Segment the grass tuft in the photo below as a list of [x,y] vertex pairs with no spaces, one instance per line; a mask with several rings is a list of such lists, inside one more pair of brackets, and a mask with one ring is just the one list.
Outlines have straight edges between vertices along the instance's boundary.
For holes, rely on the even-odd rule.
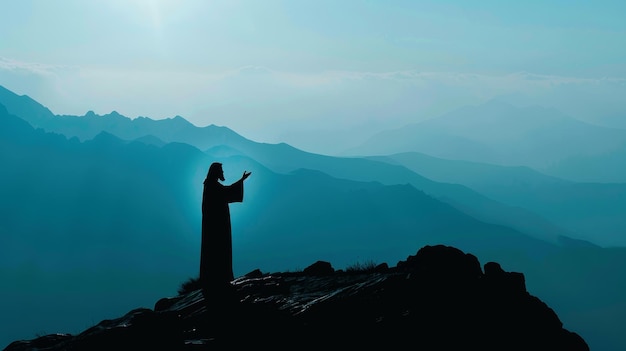
[[360,273],[371,272],[375,270],[377,266],[376,262],[372,260],[366,260],[368,261],[361,262],[357,262],[347,266],[346,268],[346,272],[353,273]]
[[199,280],[199,278],[189,278],[188,280],[181,284],[181,285],[177,291],[179,295],[184,295],[193,291],[197,290],[201,288]]

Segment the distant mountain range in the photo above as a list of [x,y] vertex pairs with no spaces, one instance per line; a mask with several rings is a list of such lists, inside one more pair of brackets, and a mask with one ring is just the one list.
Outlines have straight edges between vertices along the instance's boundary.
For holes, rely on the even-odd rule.
[[593,182],[626,182],[626,130],[609,128],[593,125],[573,119],[556,110],[539,107],[531,107],[519,108],[496,99],[479,106],[462,108],[432,119],[393,130],[382,131],[358,147],[352,149],[348,152],[353,155],[384,155],[407,152],[417,152],[444,159],[469,161],[509,166],[528,166],[547,174],[576,181]]
[[[22,117],[35,127],[87,141],[104,131],[126,140],[134,140],[159,146],[169,142],[185,143],[220,156],[240,155],[249,157],[278,173],[288,173],[300,168],[315,169],[335,177],[360,181],[376,181],[387,185],[398,184],[410,184],[430,195],[449,204],[470,215],[486,222],[507,226],[543,240],[557,242],[564,237],[571,237],[605,245],[626,246],[626,204],[622,201],[614,201],[609,194],[626,192],[626,186],[622,184],[591,184],[579,185],[553,177],[546,176],[526,167],[497,167],[497,165],[469,166],[470,161],[458,162],[456,167],[450,160],[439,160],[447,166],[436,165],[433,161],[426,162],[423,157],[407,164],[390,164],[383,159],[356,157],[333,157],[304,152],[285,144],[270,144],[251,141],[224,127],[213,126],[197,127],[179,116],[164,120],[154,120],[144,117],[131,119],[114,112],[102,117],[91,112],[83,116],[57,116],[27,96],[19,96],[5,89],[0,89],[0,103],[6,103],[9,111]],[[578,130],[588,125],[559,115],[552,117],[553,110],[538,109],[540,114],[521,126],[511,125],[508,137],[517,139],[546,127],[572,125],[571,130]],[[506,120],[524,119],[525,113],[535,111],[515,109],[510,105],[493,102],[484,108],[489,112],[485,117],[472,119],[482,121],[481,126],[498,120],[497,111],[509,111]],[[456,128],[456,134],[480,135],[477,127],[457,128],[453,122],[460,120],[459,125],[465,125],[468,113],[444,116],[445,120],[438,124]],[[512,144],[504,135],[488,137]],[[519,184],[533,183],[533,188],[514,186],[512,179]],[[446,169],[451,167],[452,171],[445,175]],[[572,211],[572,203],[576,204],[576,211]],[[505,128],[504,123],[498,122],[501,128]],[[597,214],[601,207],[604,214]],[[481,166],[481,171],[472,169]],[[441,133],[446,129],[438,127]],[[562,184],[574,184],[567,187]]]
[[604,246],[626,246],[626,183],[579,183],[544,175],[528,167],[520,166],[503,166],[466,161],[448,160],[413,152],[380,156],[373,156],[367,158],[404,166],[413,171],[436,181],[463,185],[499,202],[529,210],[540,215],[576,237],[585,239]]
[[[260,267],[263,271],[282,271],[302,268],[313,260],[324,259],[339,267],[366,260],[382,262],[411,254],[416,245],[447,244],[503,264],[504,269],[524,271],[529,290],[555,308],[567,328],[580,333],[595,351],[594,345],[626,346],[626,339],[611,326],[626,323],[626,306],[622,300],[626,279],[620,272],[626,267],[626,248],[601,248],[590,241],[575,240],[577,234],[555,221],[567,208],[541,213],[541,192],[524,193],[524,189],[550,189],[553,202],[573,201],[585,194],[597,204],[609,204],[606,198],[599,199],[600,189],[610,194],[613,190],[546,176],[527,168],[493,168],[482,177],[477,164],[446,163],[460,173],[456,178],[434,163],[420,171],[417,167],[429,163],[393,155],[382,157],[333,157],[303,152],[286,144],[268,144],[251,141],[222,126],[196,127],[180,117],[157,121],[146,118],[129,119],[114,112],[108,115],[57,116],[36,101],[0,88],[0,195],[0,246],[5,250],[0,257],[0,269],[8,284],[1,301],[13,333],[42,329],[54,322],[54,331],[83,329],[89,315],[96,319],[114,315],[168,294],[183,280],[196,274],[199,255],[199,237],[201,184],[211,161],[223,161],[228,184],[245,169],[253,172],[246,184],[244,203],[232,205],[236,276]],[[41,316],[51,308],[33,304],[33,300],[70,311],[70,306],[86,307],[64,314],[70,320],[50,321]],[[98,311],[81,303],[83,294],[102,294],[103,302]],[[591,203],[578,218],[582,220],[593,210]],[[12,334],[7,342],[21,337]],[[604,208],[614,219],[618,215]]]

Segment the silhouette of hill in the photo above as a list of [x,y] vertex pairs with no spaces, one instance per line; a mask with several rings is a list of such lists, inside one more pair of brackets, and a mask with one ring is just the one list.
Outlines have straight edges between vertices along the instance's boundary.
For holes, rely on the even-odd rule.
[[[556,110],[539,107],[518,108],[496,99],[479,106],[462,108],[435,118],[394,130],[382,131],[360,146],[349,152],[354,155],[383,155],[407,152],[418,152],[445,159],[470,161],[510,166],[529,166],[551,175],[557,175],[564,178],[579,180],[583,174],[586,179],[601,182],[626,182],[626,178],[616,178],[616,174],[608,174],[600,169],[611,169],[616,165],[615,156],[609,157],[603,155],[617,153],[623,156],[626,143],[626,131],[588,124],[566,116]],[[576,166],[559,166],[560,162],[573,163],[575,159]]]
[[300,272],[263,273],[258,269],[233,281],[231,292],[217,295],[215,291],[190,289],[170,298],[162,298],[155,303],[154,308],[138,307],[115,319],[105,320],[77,334],[51,334],[11,343],[4,351],[51,350],[125,350],[148,349],[171,350],[219,349],[229,347],[291,349],[304,343],[311,348],[323,347],[397,349],[412,345],[420,349],[539,350],[557,350],[586,351],[590,348],[580,335],[565,329],[557,314],[541,300],[527,291],[523,273],[505,272],[497,262],[487,262],[482,268],[476,256],[448,246],[426,246],[393,267],[382,264],[369,271],[336,271],[328,261],[317,261]]
[[463,161],[441,159],[418,153],[402,153],[371,158],[402,165],[411,170],[437,181],[461,184],[502,203],[527,209],[542,216],[566,231],[568,236],[573,236],[605,246],[626,246],[624,231],[626,227],[626,183],[578,183],[544,175],[527,167],[511,167]]

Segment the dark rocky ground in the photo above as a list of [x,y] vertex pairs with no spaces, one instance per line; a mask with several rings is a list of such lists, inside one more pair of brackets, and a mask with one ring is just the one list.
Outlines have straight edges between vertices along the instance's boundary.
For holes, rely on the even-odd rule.
[[4,351],[119,350],[217,350],[238,348],[305,349],[366,348],[436,350],[589,350],[588,345],[578,334],[565,330],[555,312],[539,299],[527,293],[523,273],[504,272],[498,263],[488,262],[482,267],[476,257],[451,246],[424,246],[414,255],[390,268],[385,264],[356,271],[336,271],[328,262],[318,261],[300,272],[266,274],[255,271],[237,279],[222,291],[197,289],[192,281],[182,286],[179,296],[158,300],[153,309],[142,308],[131,311],[117,319],[103,321],[77,335],[55,334],[10,343]]

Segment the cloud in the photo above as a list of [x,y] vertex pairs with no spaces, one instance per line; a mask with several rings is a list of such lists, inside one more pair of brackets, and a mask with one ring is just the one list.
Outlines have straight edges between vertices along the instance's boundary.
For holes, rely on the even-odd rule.
[[67,66],[58,66],[46,64],[38,63],[23,62],[4,57],[0,57],[0,70],[8,71],[12,71],[17,73],[30,74],[41,75],[54,76],[56,71],[67,69]]
[[0,57],[0,85],[20,95],[27,95],[43,104],[50,103],[54,104],[65,99],[61,97],[57,97],[57,92],[63,89],[63,77],[67,77],[72,68],[68,66],[53,65],[38,63],[24,62],[4,57]]

